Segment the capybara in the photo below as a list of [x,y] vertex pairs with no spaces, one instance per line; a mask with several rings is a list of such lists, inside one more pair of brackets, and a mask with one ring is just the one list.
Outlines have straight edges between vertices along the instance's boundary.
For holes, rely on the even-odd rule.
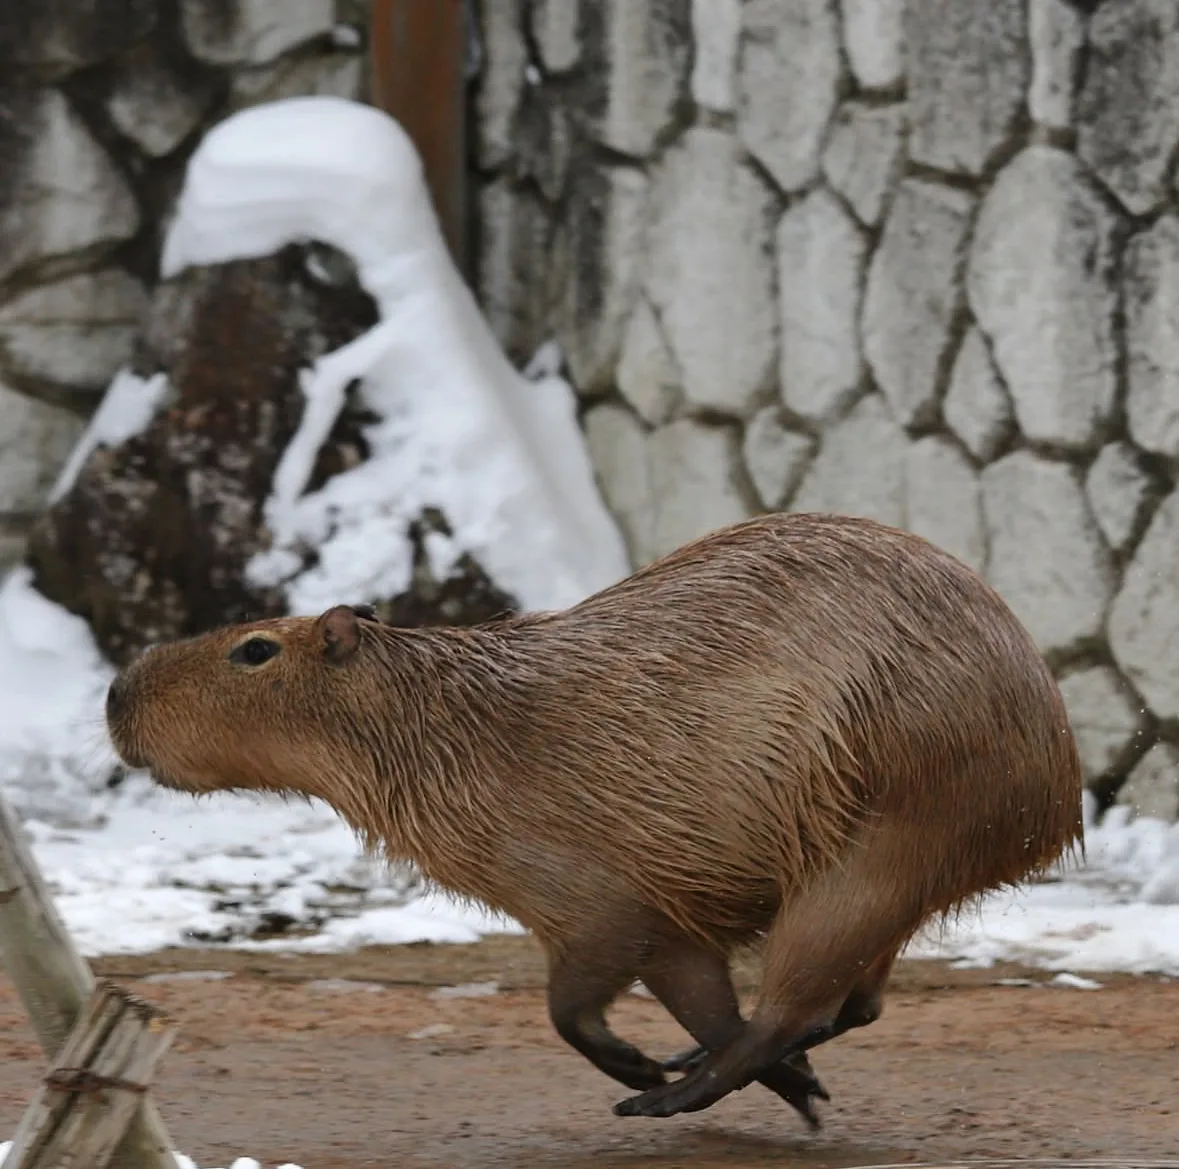
[[[436,884],[513,916],[534,933],[548,956],[548,1004],[555,1031],[605,1073],[640,1093],[615,1105],[617,1115],[667,1116],[702,1109],[757,1079],[814,1121],[812,1097],[824,1096],[804,1052],[876,1017],[895,956],[920,927],[1083,851],[1080,762],[1059,690],[1032,640],[1002,599],[969,568],[920,537],[861,518],[776,513],[707,534],[565,611],[526,613],[470,628],[390,628],[343,604],[314,617],[262,620],[151,648],[112,682],[106,707],[111,738],[127,764],[181,791],[243,790],[300,793],[332,804],[370,848],[413,862]],[[604,1011],[639,978],[700,1045],[662,1065],[611,1033]],[[763,945],[763,980],[753,1013],[742,1018],[728,970],[734,948],[756,941]]]

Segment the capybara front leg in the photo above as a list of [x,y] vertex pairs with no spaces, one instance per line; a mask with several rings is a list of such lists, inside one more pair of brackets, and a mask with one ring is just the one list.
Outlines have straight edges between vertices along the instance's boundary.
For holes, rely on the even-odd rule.
[[[744,1024],[726,960],[723,956],[686,940],[661,946],[641,972],[644,983],[673,1016],[700,1044],[702,1053],[722,1048],[740,1033]],[[768,1068],[759,1078],[759,1082],[797,1110],[813,1131],[821,1127],[813,1103],[814,1097],[828,1101],[830,1097],[817,1078],[804,1053]]]
[[637,1091],[663,1084],[667,1081],[661,1065],[613,1033],[605,1021],[605,1011],[621,991],[633,981],[636,971],[604,958],[599,951],[587,948],[564,952],[558,957],[550,956],[548,999],[550,1017],[558,1034],[606,1075]]
[[[848,996],[830,1028],[810,1036],[805,1049],[810,1049],[854,1029],[866,1026],[876,1021],[882,1012],[883,989],[895,960],[895,953],[887,952],[870,965],[861,980]],[[676,1054],[662,1062],[664,1070],[670,1072],[691,1070],[703,1062],[709,1051],[702,1044]]]
[[[763,1075],[770,1066],[832,1036],[839,1012],[881,954],[894,954],[921,923],[924,907],[918,884],[924,874],[912,864],[912,841],[883,829],[783,905],[767,939],[761,994],[756,1011],[735,1038],[709,1055],[682,1079],[618,1103],[616,1114],[662,1117],[702,1110]],[[872,1001],[861,1001],[858,1006],[870,1014]]]

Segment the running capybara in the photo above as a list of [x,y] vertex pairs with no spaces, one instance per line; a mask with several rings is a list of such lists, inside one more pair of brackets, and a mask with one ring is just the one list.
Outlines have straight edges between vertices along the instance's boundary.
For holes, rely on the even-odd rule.
[[[640,1093],[615,1105],[617,1115],[665,1116],[702,1109],[757,1079],[813,1120],[812,1096],[826,1096],[805,1059],[807,1049],[876,1018],[895,955],[921,926],[1083,850],[1080,764],[1061,695],[1040,653],[1006,604],[972,570],[921,538],[862,518],[776,513],[734,525],[696,540],[565,611],[528,613],[469,628],[393,629],[343,604],[314,617],[261,620],[150,649],[111,683],[106,710],[112,740],[128,766],[149,769],[160,784],[194,793],[235,790],[299,793],[330,803],[370,847],[413,862],[436,884],[513,916],[532,931],[548,955],[548,1009],[557,1032],[603,1072]],[[639,978],[701,1046],[661,1065],[609,1031],[604,1010]],[[764,948],[762,988],[751,1016],[742,1018],[728,971],[733,949],[757,940]]]

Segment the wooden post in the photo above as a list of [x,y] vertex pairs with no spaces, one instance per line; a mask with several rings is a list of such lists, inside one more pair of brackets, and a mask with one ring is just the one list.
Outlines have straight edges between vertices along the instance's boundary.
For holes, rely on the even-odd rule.
[[175,1028],[158,1009],[109,983],[99,984],[20,1123],[4,1163],[5,1169],[56,1169],[66,1166],[106,1169],[147,1091],[157,1063],[171,1041]]
[[371,14],[372,103],[396,119],[412,140],[422,158],[427,183],[455,264],[469,278],[467,151],[467,100],[465,71],[468,39],[466,0],[373,0]]
[[[0,792],[0,961],[20,996],[48,1061],[55,1062],[95,990],[95,980],[88,966],[77,951],[57,912],[18,821]],[[169,1136],[151,1100],[144,1097],[110,1163],[113,1169],[178,1169]]]

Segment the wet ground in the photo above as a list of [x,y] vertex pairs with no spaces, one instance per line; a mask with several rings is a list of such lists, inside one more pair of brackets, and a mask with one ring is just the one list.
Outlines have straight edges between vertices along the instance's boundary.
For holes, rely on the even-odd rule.
[[[756,1085],[695,1116],[660,1120],[615,1118],[610,1105],[628,1094],[563,1045],[546,1022],[540,954],[528,938],[497,937],[473,946],[412,945],[323,957],[190,950],[94,961],[95,971],[164,1006],[181,1023],[180,1035],[160,1067],[155,1095],[177,1146],[205,1165],[226,1165],[234,1155],[249,1153],[268,1168],[292,1160],[307,1168],[514,1169],[669,1169],[680,1166],[841,1166],[980,1158],[1114,1158],[1126,1165],[1179,1156],[1179,982],[1109,976],[1098,991],[1049,986],[1050,974],[1011,968],[961,972],[933,962],[901,963],[882,1020],[816,1051],[814,1065],[834,1098],[823,1107],[824,1130],[811,1137],[787,1107]],[[41,1070],[41,1057],[13,991],[0,981],[0,1133],[11,1135]],[[628,994],[612,1016],[617,1030],[657,1056],[683,1048],[686,1037],[653,1000]],[[439,995],[440,987],[497,982],[493,995]],[[752,967],[741,970],[742,988],[754,986]]]

